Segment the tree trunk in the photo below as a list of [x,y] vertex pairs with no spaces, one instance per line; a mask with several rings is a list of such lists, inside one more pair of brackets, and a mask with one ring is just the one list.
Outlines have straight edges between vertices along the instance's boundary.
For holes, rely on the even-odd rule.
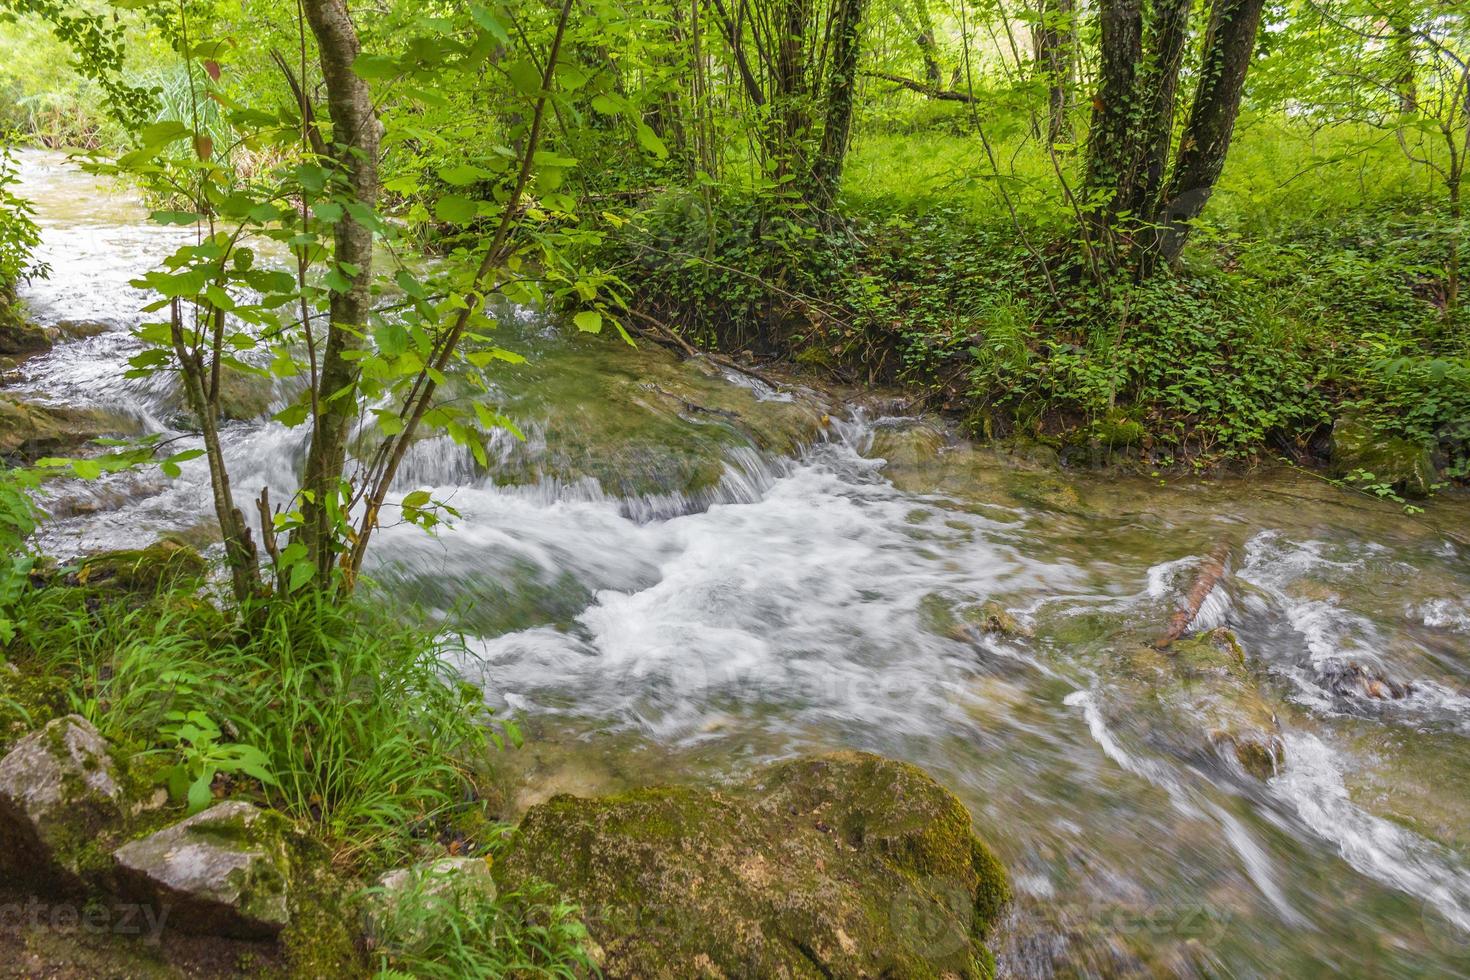
[[[1037,72],[1048,84],[1048,141],[1053,144],[1072,138],[1070,116],[1072,86],[1074,82],[1074,66],[1076,34],[1074,21],[1074,0],[1042,0],[1040,18],[1033,36]],[[937,88],[937,78],[932,82]]]
[[1142,0],[1100,0],[1100,57],[1098,90],[1094,96],[1084,195],[1091,211],[1090,218],[1100,236],[1105,242],[1110,239],[1115,217],[1132,199],[1139,116],[1137,74],[1143,59],[1143,31]]
[[1222,170],[1239,110],[1265,0],[1214,0],[1204,43],[1198,85],[1159,220],[1163,227],[1158,254],[1168,263],[1176,260],[1186,241],[1190,224],[1202,211]]
[[839,6],[835,22],[832,62],[829,77],[825,122],[819,150],[812,174],[813,202],[826,208],[836,200],[849,141],[860,50],[860,35],[866,0],[838,0]]
[[781,0],[776,19],[775,53],[771,101],[778,114],[779,121],[776,172],[777,178],[794,172],[799,174],[809,166],[806,143],[810,128],[808,73],[806,54],[806,39],[811,17],[811,0]]
[[[243,515],[234,503],[230,477],[226,467],[218,430],[218,384],[206,389],[204,379],[208,376],[203,359],[186,342],[183,329],[183,314],[180,301],[176,299],[170,305],[171,342],[181,367],[180,375],[187,404],[198,420],[210,474],[213,500],[226,554],[226,563],[231,573],[232,591],[237,602],[243,603],[257,596],[262,590],[258,553]],[[209,314],[222,326],[224,314],[223,310],[211,309]]]
[[1399,62],[1400,70],[1394,84],[1398,94],[1400,112],[1406,115],[1416,112],[1419,104],[1417,86],[1417,68],[1414,47],[1414,35],[1412,26],[1407,23],[1396,23],[1393,28],[1394,34],[1393,47],[1395,59]]
[[1159,210],[1159,198],[1170,159],[1180,72],[1188,39],[1192,0],[1162,0],[1152,27],[1153,42],[1145,76],[1141,80],[1145,100],[1144,135],[1139,149],[1142,154],[1133,199],[1128,202],[1129,211],[1141,218],[1150,217]]
[[[355,219],[349,209],[335,225],[335,263],[351,284],[345,292],[334,292],[330,299],[330,321],[319,374],[320,409],[316,417],[302,482],[303,522],[299,535],[323,585],[328,581],[336,555],[336,504],[340,499],[349,430],[358,408],[354,393],[360,371],[348,353],[360,347],[371,300],[370,293],[373,229]],[[304,0],[305,13],[318,46],[332,128],[331,141],[332,164],[343,177],[354,201],[367,208],[375,208],[378,195],[379,124],[368,85],[351,70],[360,48],[357,34],[343,0]]]
[[942,71],[933,21],[926,0],[915,0],[914,4],[917,29],[915,40],[924,63],[925,79],[931,88],[938,89],[942,83]]

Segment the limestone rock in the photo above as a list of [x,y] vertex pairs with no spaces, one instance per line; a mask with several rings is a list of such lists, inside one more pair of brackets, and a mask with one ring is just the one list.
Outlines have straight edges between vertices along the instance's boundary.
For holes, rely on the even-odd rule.
[[290,921],[291,862],[284,817],[240,801],[227,801],[141,839],[125,844],[113,853],[121,889],[168,912],[170,926],[188,931],[243,938],[267,938],[277,935]]
[[26,321],[19,313],[12,288],[4,284],[0,289],[0,355],[21,358],[49,350],[52,345],[44,330]]
[[496,874],[503,887],[516,888],[539,876],[581,906],[609,977],[982,977],[991,975],[993,961],[981,941],[1010,895],[999,861],[972,833],[970,814],[955,797],[918,768],[864,753],[844,753],[777,763],[730,789],[654,788],[597,800],[560,796],[529,810]]
[[123,771],[103,736],[83,717],[71,715],[53,720],[41,730],[21,739],[0,763],[0,862],[29,884],[66,890],[82,885],[94,870],[89,849],[95,842],[121,830],[129,816]]

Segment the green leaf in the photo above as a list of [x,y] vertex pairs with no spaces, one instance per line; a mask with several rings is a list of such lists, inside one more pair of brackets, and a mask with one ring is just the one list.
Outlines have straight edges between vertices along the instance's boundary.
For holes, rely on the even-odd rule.
[[471,6],[471,17],[476,25],[494,37],[503,44],[509,44],[510,37],[505,27],[489,10],[479,4]]
[[208,807],[213,800],[211,788],[214,772],[212,768],[206,768],[204,772],[189,785],[187,792],[188,813],[191,815],[202,811]]
[[160,148],[178,140],[191,136],[193,132],[179,120],[166,120],[145,127],[137,133],[139,140],[143,147],[150,149]]
[[576,314],[573,318],[574,325],[581,331],[591,333],[600,333],[602,326],[602,313],[595,311],[583,311]]
[[303,560],[295,563],[291,567],[288,584],[288,592],[294,593],[311,580],[316,574],[316,566],[308,561]]
[[438,171],[439,177],[451,186],[460,187],[467,186],[494,176],[492,172],[479,167],[467,164],[459,164],[454,166],[442,168]]
[[661,160],[668,158],[668,150],[664,143],[648,125],[640,122],[637,126],[636,133],[639,144],[647,151]]
[[472,199],[457,195],[446,195],[435,202],[434,211],[436,215],[440,220],[448,223],[459,224],[467,223],[475,218],[478,213],[478,203]]
[[507,73],[513,85],[523,94],[530,97],[538,96],[541,90],[542,75],[534,63],[528,59],[523,58],[511,64],[507,69]]
[[353,72],[361,78],[369,81],[386,79],[395,77],[402,71],[396,59],[385,55],[364,53],[358,56],[353,63],[352,68]]
[[156,223],[163,225],[174,225],[183,226],[192,225],[202,220],[203,216],[197,213],[188,211],[173,211],[166,210],[152,212],[150,218]]

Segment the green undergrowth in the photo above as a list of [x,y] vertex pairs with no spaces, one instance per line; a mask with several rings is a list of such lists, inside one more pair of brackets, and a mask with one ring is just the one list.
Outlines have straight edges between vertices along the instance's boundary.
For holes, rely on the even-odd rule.
[[1117,278],[1101,287],[1053,223],[981,214],[969,206],[893,198],[851,198],[835,223],[747,197],[727,197],[715,205],[695,193],[671,192],[646,200],[639,221],[603,244],[597,258],[627,284],[631,306],[700,343],[796,361],[848,381],[904,384],[970,425],[976,436],[1038,436],[1074,454],[1127,449],[1150,466],[1240,464],[1283,455],[1296,460],[1321,460],[1333,420],[1351,410],[1387,435],[1404,436],[1437,450],[1444,474],[1463,477],[1470,452],[1464,429],[1470,416],[1470,314],[1445,312],[1442,277],[1450,226],[1432,199],[1392,198],[1324,223],[1315,212],[1256,237],[1204,228],[1181,267],[1138,282]]

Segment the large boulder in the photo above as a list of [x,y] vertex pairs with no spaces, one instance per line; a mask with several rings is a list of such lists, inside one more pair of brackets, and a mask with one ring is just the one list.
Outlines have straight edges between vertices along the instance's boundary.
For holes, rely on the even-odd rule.
[[72,715],[53,720],[41,730],[22,738],[0,763],[0,864],[28,886],[46,890],[71,890],[81,887],[106,866],[105,851],[98,851],[99,844],[122,831],[130,815],[124,768],[100,733],[83,717]]
[[581,906],[609,977],[989,977],[993,962],[982,941],[1009,896],[1005,873],[992,853],[973,835],[970,814],[954,796],[916,767],[867,754],[845,753],[775,764],[732,789],[654,788],[602,799],[559,796],[529,810],[496,873],[503,887],[519,888],[540,877]]
[[1363,482],[1389,485],[1406,497],[1423,498],[1428,496],[1439,477],[1430,448],[1407,439],[1381,434],[1359,416],[1347,415],[1337,420],[1333,426],[1331,448],[1331,466],[1333,475],[1340,478],[1352,477],[1357,474],[1368,474],[1360,478]]
[[288,843],[289,825],[281,815],[240,801],[227,801],[116,850],[113,855],[122,892],[167,912],[169,925],[186,931],[244,938],[271,938],[291,922],[291,857]]

